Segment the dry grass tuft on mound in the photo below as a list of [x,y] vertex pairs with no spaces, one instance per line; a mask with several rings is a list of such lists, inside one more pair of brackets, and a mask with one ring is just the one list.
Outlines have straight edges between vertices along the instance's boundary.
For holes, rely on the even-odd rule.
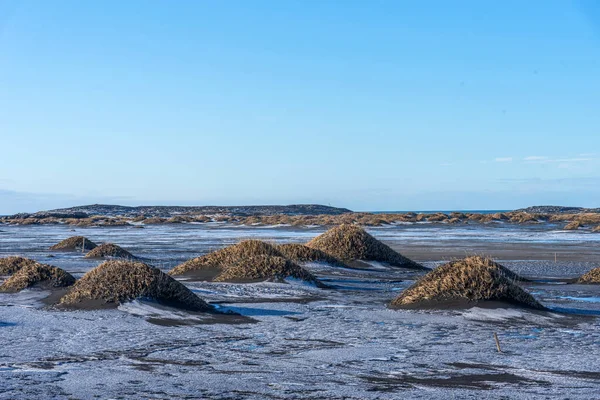
[[214,309],[182,284],[159,270],[144,263],[133,261],[122,261],[112,260],[107,261],[85,274],[60,301],[59,305],[69,308],[81,308],[86,309],[115,307],[122,303],[139,298],[149,298],[164,304],[192,311],[210,311]]
[[309,272],[304,269],[293,262],[283,257],[264,255],[260,255],[241,259],[228,267],[213,280],[217,282],[252,282],[269,280],[282,281],[286,278],[292,278],[299,279],[323,288],[328,286],[323,284]]
[[600,284],[600,267],[591,270],[585,274],[580,277],[577,281],[577,283],[594,284]]
[[520,213],[513,213],[510,219],[510,222],[522,224],[529,223],[538,223],[538,220],[535,215],[523,212],[518,212]]
[[226,247],[199,257],[189,260],[173,268],[169,273],[171,275],[180,275],[199,270],[216,270],[215,275],[220,271],[243,260],[258,256],[277,256],[282,257],[282,255],[275,247],[268,243],[257,240],[244,240],[234,245]]
[[476,303],[482,301],[494,301],[512,304],[537,309],[546,309],[539,302],[523,289],[516,284],[513,278],[516,274],[489,259],[476,256],[447,263],[435,269],[423,277],[393,300],[390,305],[398,308],[410,306],[439,307],[455,302]]
[[58,288],[67,287],[73,285],[76,280],[72,275],[60,268],[44,264],[35,263],[24,266],[16,272],[0,286],[0,291],[7,292],[17,292],[24,289],[35,286],[39,286],[45,288]]
[[459,260],[453,262],[462,262],[468,265],[479,266],[486,267],[491,269],[496,270],[503,276],[509,280],[515,282],[530,282],[530,280],[519,275],[508,268],[498,263],[487,257],[482,256],[478,255],[472,255]]
[[567,230],[577,230],[583,226],[580,222],[576,221],[574,221],[569,223],[562,229]]
[[159,224],[163,224],[166,223],[167,219],[159,217],[149,217],[151,218],[147,218],[142,221],[145,225]]
[[318,249],[312,248],[302,244],[288,243],[290,244],[284,244],[276,245],[275,247],[284,257],[296,262],[323,262],[335,266],[348,267],[345,263],[338,259]]
[[403,256],[392,249],[369,234],[363,229],[355,225],[350,225],[344,224],[333,228],[318,236],[306,244],[308,247],[320,250],[333,256],[345,262],[357,260],[385,262],[391,265],[400,267],[416,269],[425,269],[423,266]]
[[10,275],[16,272],[25,266],[37,264],[37,262],[33,260],[18,256],[11,256],[4,258],[0,258],[0,275]]
[[137,258],[129,252],[125,250],[119,246],[111,243],[106,243],[96,247],[85,255],[85,258],[121,258],[128,259],[132,260]]
[[92,250],[98,246],[95,243],[83,236],[74,236],[61,241],[48,249],[52,250],[73,251],[81,251],[82,249],[87,251]]

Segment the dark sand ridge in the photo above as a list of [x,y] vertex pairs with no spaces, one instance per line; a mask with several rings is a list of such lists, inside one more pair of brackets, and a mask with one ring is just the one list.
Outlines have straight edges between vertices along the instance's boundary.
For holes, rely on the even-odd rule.
[[395,308],[438,308],[457,307],[466,308],[485,303],[496,302],[542,310],[546,309],[527,292],[516,284],[514,279],[519,277],[507,269],[489,259],[477,256],[473,256],[445,264],[428,273],[414,284],[405,290],[391,302],[390,307]]
[[120,258],[132,260],[138,258],[126,250],[117,245],[110,243],[106,243],[98,246],[86,254],[84,258]]
[[591,270],[577,279],[575,283],[594,284],[600,284],[600,267]]
[[289,243],[276,245],[275,247],[284,257],[295,262],[323,262],[334,266],[345,267],[349,267],[345,263],[321,250],[309,247],[303,244]]
[[373,261],[384,262],[394,266],[415,269],[426,269],[425,267],[403,256],[372,236],[359,226],[345,224],[333,228],[318,236],[306,244],[308,247],[320,250],[333,256],[345,262],[360,261]]
[[414,245],[411,240],[401,239],[393,239],[387,242],[392,248],[401,250],[403,255],[420,262],[435,261],[450,261],[454,259],[461,258],[474,254],[479,254],[496,260],[539,260],[554,263],[555,259],[558,264],[565,261],[580,262],[600,261],[600,246],[593,242],[565,243],[526,243],[504,242],[475,242],[468,240],[449,240],[427,243],[420,242]]
[[287,278],[295,278],[315,285],[321,288],[327,288],[328,286],[324,284],[309,272],[292,261],[283,257],[266,255],[258,255],[239,260],[228,266],[212,280],[216,282],[229,282],[246,283],[270,280],[282,282]]
[[60,299],[59,306],[80,309],[111,308],[117,307],[121,303],[140,298],[146,298],[154,300],[162,304],[192,311],[215,311],[213,307],[206,303],[185,286],[158,269],[138,261],[123,261],[111,260],[103,263],[87,273],[77,281],[70,291]]
[[51,250],[71,251],[92,250],[98,246],[87,238],[83,236],[74,236],[69,238],[65,239],[49,248]]
[[13,274],[22,268],[28,265],[33,265],[38,263],[33,260],[18,256],[10,256],[5,258],[0,258],[0,275],[9,275]]
[[36,263],[25,265],[16,272],[0,286],[0,291],[7,292],[17,292],[24,289],[32,287],[38,287],[46,289],[61,288],[67,287],[73,285],[76,280],[72,275],[60,268],[45,264]]
[[171,275],[185,275],[194,279],[203,280],[211,280],[214,278],[229,266],[238,264],[242,260],[247,260],[253,257],[260,256],[271,256],[284,257],[275,247],[268,243],[257,240],[245,240],[238,243],[192,259],[185,262],[175,267],[167,273]]

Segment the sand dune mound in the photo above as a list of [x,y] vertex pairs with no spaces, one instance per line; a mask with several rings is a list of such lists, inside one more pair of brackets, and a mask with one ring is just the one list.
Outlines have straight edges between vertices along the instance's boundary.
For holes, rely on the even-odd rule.
[[46,288],[58,288],[71,286],[76,282],[75,278],[70,274],[60,268],[44,264],[35,263],[24,266],[16,272],[0,286],[0,291],[11,292],[16,292],[34,286]]
[[346,262],[357,260],[384,262],[394,266],[416,269],[425,269],[423,266],[403,256],[392,249],[369,234],[363,229],[355,225],[349,225],[345,224],[331,229],[307,243],[308,247],[320,250]]
[[282,255],[275,247],[268,243],[257,240],[245,240],[238,243],[187,261],[177,266],[168,273],[174,275],[192,274],[202,279],[211,279],[217,275],[223,270],[228,267],[236,264],[242,260],[247,260],[252,257],[261,256],[277,256],[282,257]]
[[81,251],[82,249],[87,251],[92,250],[98,246],[95,243],[83,236],[74,236],[61,241],[54,245],[49,248],[50,250],[73,251]]
[[0,275],[10,275],[16,272],[22,268],[28,265],[33,265],[38,263],[33,260],[18,256],[10,256],[5,258],[0,258]]
[[509,280],[515,282],[530,282],[530,280],[519,275],[508,268],[496,262],[489,258],[481,256],[476,255],[474,256],[469,256],[461,260],[454,261],[456,262],[462,262],[469,265],[473,265],[485,267],[496,270],[503,276]]
[[85,255],[85,258],[113,258],[136,259],[136,257],[129,252],[125,250],[119,246],[111,243],[106,243],[100,245],[96,247]]
[[60,301],[61,306],[86,309],[116,307],[121,303],[133,300],[137,298],[149,298],[164,304],[192,311],[208,311],[214,309],[186,287],[158,269],[141,262],[112,260],[107,261],[85,274]]
[[584,226],[579,222],[577,221],[573,221],[569,223],[562,229],[567,230],[577,230]]
[[327,287],[310,273],[290,260],[283,257],[266,255],[259,255],[238,260],[234,264],[230,265],[213,280],[219,282],[238,282],[243,283],[269,280],[282,281],[288,278],[293,278],[314,284],[319,287]]
[[577,279],[577,283],[596,284],[600,284],[600,267],[591,270]]
[[321,250],[309,247],[302,244],[289,243],[287,244],[281,244],[274,247],[285,257],[295,262],[322,262],[338,266],[346,267],[346,264],[340,260]]
[[500,302],[538,309],[544,309],[544,307],[522,288],[515,284],[514,273],[506,274],[508,270],[491,260],[480,257],[469,257],[442,265],[427,274],[392,301],[391,307],[408,307],[413,306],[431,308],[443,308],[449,306],[471,306],[481,302]]
[[167,221],[165,218],[157,217],[151,217],[143,220],[143,223],[146,225],[159,224],[163,224]]

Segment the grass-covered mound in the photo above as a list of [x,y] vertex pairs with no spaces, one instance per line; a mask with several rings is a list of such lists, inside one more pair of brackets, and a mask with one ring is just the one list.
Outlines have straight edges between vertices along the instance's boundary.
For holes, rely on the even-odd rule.
[[61,298],[59,305],[69,308],[81,308],[86,309],[116,307],[121,303],[140,298],[149,298],[163,304],[193,311],[209,311],[214,309],[185,286],[158,269],[141,262],[131,261],[111,260],[103,263],[87,273],[80,279],[66,295]]
[[289,243],[287,244],[281,244],[274,247],[286,258],[296,262],[323,262],[332,265],[346,267],[346,264],[340,260],[321,250],[309,247],[302,244]]
[[592,284],[600,284],[600,267],[591,270],[577,279],[577,283]]
[[158,224],[163,224],[167,221],[165,218],[157,217],[151,217],[143,220],[143,222],[145,225]]
[[72,275],[60,268],[45,264],[35,263],[24,266],[16,272],[0,286],[0,291],[7,292],[16,292],[30,287],[57,288],[67,287],[73,285],[76,280]]
[[187,261],[173,268],[169,273],[171,275],[184,275],[182,274],[193,275],[200,279],[212,279],[227,267],[234,265],[243,260],[258,256],[277,256],[282,257],[282,255],[275,247],[268,243],[257,240],[245,240],[238,243]]
[[37,263],[37,262],[31,259],[26,258],[18,256],[10,256],[5,258],[0,258],[0,275],[10,275],[16,272],[22,268],[28,265],[33,265]]
[[106,243],[98,246],[86,254],[84,258],[113,258],[136,259],[136,257],[126,250],[117,245],[110,243]]
[[260,255],[241,259],[228,266],[213,280],[219,282],[237,282],[241,283],[265,281],[267,280],[282,281],[287,278],[293,278],[314,284],[319,287],[327,287],[310,273],[290,260],[283,257],[266,255]]
[[489,259],[475,256],[455,261],[442,265],[427,274],[410,287],[405,290],[395,299],[391,303],[391,307],[406,307],[417,306],[439,308],[450,306],[472,306],[482,302],[502,302],[537,309],[545,309],[542,305],[523,289],[515,283],[515,274]]
[[73,236],[62,241],[50,247],[50,250],[71,251],[81,251],[82,249],[87,251],[92,250],[98,246],[95,243],[83,236]]
[[577,221],[573,221],[569,223],[562,229],[567,230],[577,230],[584,226],[579,222]]
[[348,262],[356,260],[384,262],[394,266],[416,269],[425,269],[423,266],[403,256],[395,251],[385,244],[376,239],[363,229],[355,225],[344,224],[333,228],[318,236],[306,244],[308,247],[320,250],[329,254],[343,261]]

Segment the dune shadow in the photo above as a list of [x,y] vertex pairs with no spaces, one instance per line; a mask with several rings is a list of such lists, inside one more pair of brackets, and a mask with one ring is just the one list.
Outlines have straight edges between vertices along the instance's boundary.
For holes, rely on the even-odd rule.
[[600,316],[600,310],[581,309],[577,308],[565,307],[549,307],[549,311],[559,313],[575,315],[596,316]]

